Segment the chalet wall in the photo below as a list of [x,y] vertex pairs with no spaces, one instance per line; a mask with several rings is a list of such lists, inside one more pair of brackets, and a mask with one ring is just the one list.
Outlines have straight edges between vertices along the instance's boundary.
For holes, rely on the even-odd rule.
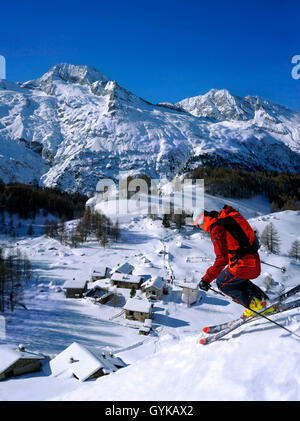
[[7,369],[7,370],[0,374],[0,380],[3,380],[10,377],[17,376],[28,373],[32,372],[39,371],[41,367],[41,363],[40,360],[36,359],[20,359],[15,363]]
[[126,318],[130,320],[137,320],[143,322],[145,322],[145,320],[150,318],[150,317],[148,313],[144,313],[133,311],[126,310]]
[[66,290],[66,298],[82,298],[84,293],[85,289],[75,289],[69,288],[67,289]]

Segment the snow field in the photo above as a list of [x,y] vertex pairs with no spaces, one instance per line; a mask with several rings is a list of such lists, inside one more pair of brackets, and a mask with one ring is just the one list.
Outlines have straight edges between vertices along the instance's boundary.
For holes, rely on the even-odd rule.
[[[189,307],[181,302],[181,288],[176,284],[185,277],[189,280],[194,276],[198,281],[212,262],[206,261],[185,262],[187,256],[205,256],[213,259],[213,250],[209,237],[191,227],[181,231],[162,228],[160,220],[153,221],[145,217],[130,215],[120,221],[122,228],[122,239],[105,250],[95,242],[90,242],[76,249],[61,245],[56,240],[40,237],[17,239],[20,251],[25,252],[31,260],[38,281],[26,289],[25,302],[29,309],[25,314],[23,308],[7,315],[7,342],[13,344],[23,343],[30,350],[54,356],[75,341],[97,352],[103,348],[111,350],[128,365],[114,374],[81,384],[75,378],[53,377],[48,366],[44,365],[42,372],[0,382],[0,400],[208,400],[296,400],[300,399],[299,341],[286,332],[263,320],[253,322],[249,327],[240,329],[218,342],[205,346],[199,345],[199,339],[205,335],[201,333],[203,326],[232,320],[242,313],[241,307],[214,294],[201,292],[202,300],[194,305]],[[176,278],[170,289],[170,293],[161,300],[154,303],[153,314],[153,333],[147,337],[138,335],[138,330],[123,325],[125,319],[108,320],[121,311],[130,292],[123,290],[117,307],[110,305],[96,306],[89,300],[67,300],[62,292],[56,292],[55,287],[74,277],[88,277],[93,266],[109,263],[110,267],[127,260],[135,266],[134,274],[163,275],[165,262]],[[300,283],[299,265],[293,263],[287,255],[286,249],[295,238],[299,238],[299,212],[291,211],[268,214],[268,207],[261,198],[253,201],[241,201],[239,206],[246,210],[251,224],[256,226],[261,233],[265,225],[272,221],[282,241],[282,246],[279,255],[271,255],[261,248],[261,259],[278,266],[287,266],[286,274],[272,267],[263,267],[262,274],[255,282],[264,289],[263,278],[267,272],[276,280],[276,294],[284,287],[288,289]],[[273,318],[299,334],[300,322],[298,309],[293,309],[287,316],[278,315]],[[206,202],[212,208],[220,208],[222,198],[207,197]],[[167,253],[165,260],[156,252],[164,246]],[[260,216],[253,218],[255,208],[260,209]],[[143,262],[143,258],[149,260],[151,264]],[[177,241],[183,244],[178,248]]]

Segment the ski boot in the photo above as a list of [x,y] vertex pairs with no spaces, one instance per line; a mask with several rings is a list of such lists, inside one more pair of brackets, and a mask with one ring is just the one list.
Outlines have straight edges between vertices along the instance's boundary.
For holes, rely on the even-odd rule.
[[269,308],[264,312],[262,312],[260,311],[269,306],[267,302],[265,301],[260,301],[258,298],[254,297],[253,297],[250,303],[249,308],[246,308],[242,316],[242,318],[246,319],[247,318],[253,315],[256,316],[255,312],[261,312],[262,315],[272,313],[275,309],[276,307],[273,306]]

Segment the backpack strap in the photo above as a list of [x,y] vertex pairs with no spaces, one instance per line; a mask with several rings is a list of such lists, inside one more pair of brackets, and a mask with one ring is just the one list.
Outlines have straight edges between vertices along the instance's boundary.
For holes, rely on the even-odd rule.
[[233,217],[229,216],[227,217],[218,219],[213,225],[212,223],[211,229],[217,225],[222,226],[226,229],[239,244],[239,248],[236,250],[228,250],[228,253],[232,255],[233,259],[230,268],[237,264],[239,260],[247,254],[254,254],[259,250],[259,245],[257,239],[255,239],[252,245],[251,245],[247,236],[241,227]]

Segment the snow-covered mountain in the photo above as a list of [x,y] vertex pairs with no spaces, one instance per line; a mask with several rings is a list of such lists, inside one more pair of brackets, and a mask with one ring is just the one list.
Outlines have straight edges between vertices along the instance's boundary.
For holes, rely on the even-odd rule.
[[256,97],[237,97],[224,90],[211,90],[205,95],[185,99],[176,104],[162,103],[154,105],[128,91],[93,68],[68,64],[57,64],[39,79],[21,83],[0,80],[0,176],[5,182],[14,181],[30,182],[34,180],[48,186],[57,186],[65,190],[85,192],[93,191],[99,178],[116,178],[121,170],[134,175],[145,173],[156,178],[163,176],[172,177],[175,173],[182,172],[203,164],[235,166],[255,170],[262,169],[299,172],[300,166],[300,114],[287,108]]

